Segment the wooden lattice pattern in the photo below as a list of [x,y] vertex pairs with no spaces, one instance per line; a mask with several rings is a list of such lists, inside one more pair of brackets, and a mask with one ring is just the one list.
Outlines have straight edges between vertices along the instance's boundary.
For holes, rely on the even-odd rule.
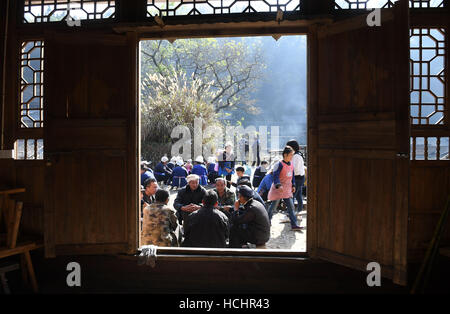
[[15,142],[15,146],[14,150],[15,154],[14,158],[20,160],[43,160],[44,148],[43,139],[19,139]]
[[[335,9],[359,9],[382,8],[388,8],[392,7],[397,0],[335,0]],[[433,8],[444,7],[444,0],[409,0],[409,8]]]
[[24,23],[29,23],[56,22],[65,20],[69,16],[77,20],[90,20],[109,19],[115,17],[115,0],[24,0]]
[[44,41],[27,41],[22,43],[21,54],[21,70],[20,74],[21,78],[20,82],[20,124],[21,128],[43,128],[43,81],[44,59]]
[[410,155],[412,160],[449,160],[449,137],[411,137],[411,151]]
[[162,16],[175,16],[198,15],[213,15],[237,13],[243,13],[276,12],[280,9],[285,12],[299,11],[301,0],[184,0],[180,1],[156,0],[148,0],[147,5],[147,17]]
[[414,28],[410,30],[410,76],[411,80],[410,84],[411,88],[411,114],[412,124],[429,125],[444,124],[444,111],[446,95],[445,88],[445,77],[446,65],[445,56],[446,52],[445,41],[445,29],[441,28]]

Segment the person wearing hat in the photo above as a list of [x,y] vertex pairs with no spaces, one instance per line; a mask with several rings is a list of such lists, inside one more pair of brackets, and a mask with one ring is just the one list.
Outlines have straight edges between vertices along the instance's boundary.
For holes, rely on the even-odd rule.
[[226,241],[229,237],[229,219],[224,213],[217,209],[218,203],[218,195],[212,190],[210,190],[205,192],[202,202],[203,205],[200,209],[189,214],[187,222],[185,223],[184,234],[185,240],[184,238],[183,246],[189,247],[226,248]]
[[149,166],[150,162],[144,161],[142,161],[140,165],[141,183],[141,185],[144,185],[144,183],[147,179],[152,178],[156,179],[155,178],[152,169],[149,168]]
[[177,165],[172,172],[172,188],[176,187],[177,188],[183,188],[187,183],[186,177],[188,176],[188,172],[185,167],[184,169],[183,163],[184,164],[182,159],[180,158],[181,159],[177,159],[176,164]]
[[234,173],[234,170],[236,158],[233,152],[233,146],[231,142],[227,142],[225,146],[225,150],[220,154],[219,155],[219,160],[218,175],[221,176],[225,176],[227,181],[227,187],[230,188],[231,184],[229,181],[231,181],[231,178]]
[[162,182],[167,185],[171,178],[172,174],[172,170],[167,166],[168,158],[165,156],[163,156],[160,162],[156,165],[154,173],[155,177],[156,178],[158,182]]
[[243,209],[242,213],[238,215],[238,211],[234,211],[232,218],[232,226],[230,230],[230,247],[235,248],[241,248],[248,243],[258,246],[263,245],[270,239],[270,222],[267,211],[264,206],[253,198],[253,189],[245,185],[238,186],[238,200]]
[[207,170],[204,164],[204,160],[202,156],[197,156],[197,157],[194,162],[194,165],[192,169],[191,174],[195,174],[199,176],[200,178],[200,185],[202,185],[203,186],[208,184],[208,179]]
[[178,159],[174,156],[172,156],[170,160],[167,164],[167,166],[172,172],[175,167],[176,165],[176,161]]
[[196,174],[188,175],[186,179],[188,183],[186,186],[179,190],[176,198],[174,202],[174,207],[177,211],[177,215],[180,224],[185,222],[187,218],[190,213],[197,210],[201,207],[203,198],[206,192],[206,191],[199,183],[199,178]]

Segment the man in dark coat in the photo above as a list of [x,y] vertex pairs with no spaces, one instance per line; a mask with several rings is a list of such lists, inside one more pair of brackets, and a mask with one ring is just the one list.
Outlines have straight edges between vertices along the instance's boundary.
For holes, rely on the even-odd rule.
[[199,176],[194,174],[187,176],[188,185],[179,190],[176,198],[174,202],[174,207],[177,212],[177,216],[180,224],[184,224],[189,214],[201,208],[203,199],[206,191],[199,183]]
[[244,208],[243,213],[237,216],[236,211],[232,218],[232,226],[230,232],[230,247],[239,248],[248,243],[254,244],[255,246],[264,245],[270,238],[270,222],[267,211],[263,205],[257,201],[253,199],[253,190],[247,186],[244,185],[239,187],[238,194],[240,203]]
[[218,195],[213,191],[211,190],[206,192],[203,201],[203,206],[198,210],[190,214],[184,228],[184,235],[185,239],[182,246],[193,247],[218,248],[226,248],[226,241],[229,236],[229,221],[226,215],[219,210],[215,208],[218,204]]

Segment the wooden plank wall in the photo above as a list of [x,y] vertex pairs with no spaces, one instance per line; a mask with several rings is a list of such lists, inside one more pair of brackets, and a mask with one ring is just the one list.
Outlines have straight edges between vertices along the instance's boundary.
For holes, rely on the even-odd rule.
[[[410,173],[411,180],[410,189],[410,204],[408,234],[408,260],[411,262],[420,262],[425,255],[426,250],[432,238],[439,219],[446,203],[447,197],[450,193],[450,162],[442,161],[412,161]],[[441,246],[450,246],[450,218],[447,222],[445,231],[441,239]]]

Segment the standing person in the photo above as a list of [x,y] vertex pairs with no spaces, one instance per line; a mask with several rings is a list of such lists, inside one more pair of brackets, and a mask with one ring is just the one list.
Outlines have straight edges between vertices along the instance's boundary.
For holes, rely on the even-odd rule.
[[260,145],[259,134],[256,133],[254,137],[254,140],[252,144],[252,162],[253,160],[252,166],[260,166]]
[[200,178],[200,185],[202,185],[203,186],[208,184],[208,173],[206,168],[204,164],[204,160],[202,156],[197,156],[197,157],[194,162],[194,165],[192,169],[191,174],[195,174],[199,176]]
[[253,190],[247,186],[244,185],[239,187],[238,192],[238,200],[243,208],[242,214],[238,215],[237,211],[234,212],[232,218],[232,224],[230,232],[230,247],[235,248],[240,248],[245,244],[250,243],[258,246],[263,245],[270,239],[270,221],[265,207],[259,202],[253,199]]
[[177,165],[174,169],[172,173],[172,188],[176,187],[179,188],[183,188],[187,183],[186,177],[187,179],[188,174],[187,170],[183,167],[183,161],[180,157],[180,159],[177,159],[176,163]]
[[[219,176],[225,176],[227,181],[231,181],[231,178],[234,173],[235,162],[236,158],[233,152],[233,146],[231,142],[227,142],[225,147],[225,151],[223,151],[223,153],[219,155],[219,167],[218,172]],[[227,182],[228,189],[231,185],[231,183]]]
[[220,248],[226,248],[226,241],[229,237],[229,221],[227,216],[219,210],[215,208],[218,204],[218,197],[216,193],[210,190],[205,192],[202,202],[203,206],[200,209],[189,214],[184,230],[184,235],[185,239],[182,246],[193,247]]
[[209,157],[208,160],[207,168],[208,176],[208,180],[210,184],[214,184],[217,177],[218,177],[218,173],[215,169],[216,165],[215,161],[215,157]]
[[253,177],[253,181],[252,183],[254,188],[258,188],[261,182],[265,176],[267,172],[268,161],[262,161],[261,164],[261,166],[258,166],[255,170]]
[[171,246],[178,246],[178,241],[175,232],[178,226],[174,210],[167,206],[169,199],[169,192],[162,189],[156,190],[155,198],[155,202],[145,207],[144,212],[142,232],[141,239],[142,245]]
[[293,139],[288,142],[287,145],[292,147],[295,151],[294,155],[292,159],[292,163],[294,168],[295,188],[294,198],[296,199],[298,204],[296,210],[297,208],[297,213],[301,212],[303,208],[303,187],[305,180],[305,172],[304,161],[300,151],[300,147],[297,141]]
[[274,166],[273,173],[273,179],[274,181],[268,195],[268,200],[272,202],[269,208],[269,217],[271,220],[273,211],[278,205],[281,199],[283,199],[288,209],[289,218],[291,223],[291,230],[301,230],[301,228],[297,222],[297,218],[294,212],[293,194],[295,190],[294,168],[291,162],[295,151],[289,146],[285,146],[282,155],[283,159]]
[[158,182],[162,182],[167,185],[170,180],[172,174],[172,170],[167,166],[168,161],[169,161],[167,157],[163,156],[160,161],[156,166],[154,172],[155,178],[156,178]]

